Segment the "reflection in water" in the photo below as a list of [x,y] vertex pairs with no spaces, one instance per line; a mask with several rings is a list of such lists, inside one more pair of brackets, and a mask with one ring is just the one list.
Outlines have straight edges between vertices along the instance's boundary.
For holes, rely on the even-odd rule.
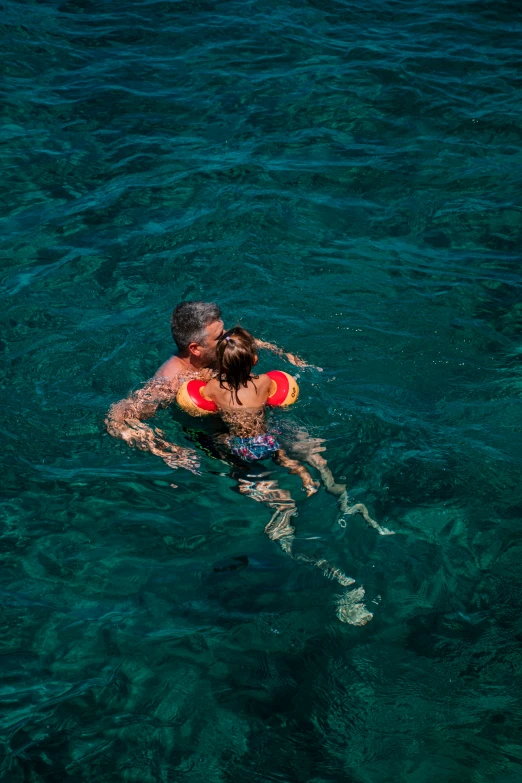
[[[345,587],[352,585],[355,581],[325,559],[314,559],[304,554],[294,551],[295,529],[290,520],[299,514],[289,492],[279,487],[275,480],[265,481],[250,481],[239,478],[239,488],[241,493],[276,510],[264,530],[270,539],[278,542],[284,552],[296,561],[316,567],[329,579],[335,580]],[[337,600],[337,616],[343,622],[355,625],[364,625],[374,616],[367,610],[362,602],[365,590],[361,587],[352,591],[345,591]],[[348,514],[360,513],[380,531],[380,527],[370,519],[366,507],[360,503],[351,507],[347,506],[347,497],[345,492],[346,501],[343,507],[343,513]]]

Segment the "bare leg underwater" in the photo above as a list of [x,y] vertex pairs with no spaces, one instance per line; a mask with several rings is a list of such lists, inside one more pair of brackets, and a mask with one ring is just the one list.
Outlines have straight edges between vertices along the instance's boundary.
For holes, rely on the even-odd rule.
[[[295,529],[291,522],[292,518],[298,514],[295,503],[287,490],[281,489],[275,480],[252,482],[240,478],[239,483],[240,492],[259,502],[263,503],[275,510],[265,530],[270,539],[278,542],[284,552],[294,560],[319,568],[327,578],[335,580],[344,587],[348,587],[356,581],[324,559],[316,560],[307,556],[294,551]],[[362,602],[365,590],[361,587],[354,590],[346,590],[343,594],[339,595],[336,604],[336,614],[340,621],[354,625],[364,625],[372,619],[373,615],[367,610]]]

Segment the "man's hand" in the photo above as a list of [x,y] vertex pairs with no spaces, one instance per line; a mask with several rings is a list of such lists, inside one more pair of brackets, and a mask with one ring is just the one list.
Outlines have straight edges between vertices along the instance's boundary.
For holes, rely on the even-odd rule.
[[150,381],[141,389],[135,392],[128,398],[114,404],[109,411],[105,424],[108,432],[111,436],[122,440],[132,447],[147,451],[159,457],[170,467],[174,469],[180,467],[197,474],[199,466],[198,456],[194,450],[181,447],[168,441],[161,430],[150,427],[144,420],[153,416],[159,408],[164,408],[174,400],[180,384],[173,379],[159,377]]
[[288,361],[292,364],[297,367],[306,368],[310,368],[318,370],[320,372],[322,372],[322,368],[316,366],[311,364],[309,364],[302,359],[292,353],[286,352],[284,354]]
[[289,352],[284,351],[276,345],[268,342],[257,339],[255,341],[256,348],[269,350],[277,355],[285,357],[289,362],[295,366],[305,368],[310,367],[322,372],[322,368],[316,367],[307,363],[299,357]]
[[118,436],[130,446],[135,447],[143,451],[147,451],[159,457],[170,467],[174,469],[180,467],[199,475],[198,469],[200,465],[197,454],[194,450],[181,447],[166,440],[164,434],[161,430],[152,428],[138,420],[126,422],[124,426],[119,429]]

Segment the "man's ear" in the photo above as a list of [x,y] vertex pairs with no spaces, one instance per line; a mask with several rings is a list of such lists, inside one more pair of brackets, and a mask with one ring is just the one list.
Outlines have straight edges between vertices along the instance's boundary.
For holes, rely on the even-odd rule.
[[191,354],[197,357],[201,356],[202,351],[202,347],[197,343],[193,342],[189,344],[188,349]]
[[253,366],[256,366],[258,362],[258,356],[259,355],[255,354],[253,364]]

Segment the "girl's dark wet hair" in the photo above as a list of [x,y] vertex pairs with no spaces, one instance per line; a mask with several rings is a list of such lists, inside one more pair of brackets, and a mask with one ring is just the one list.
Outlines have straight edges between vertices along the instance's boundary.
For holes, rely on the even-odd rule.
[[228,389],[235,394],[237,404],[242,405],[238,397],[238,392],[241,387],[246,387],[248,382],[259,376],[252,376],[252,369],[255,364],[257,357],[254,337],[246,330],[241,327],[237,326],[224,333],[218,342],[217,348],[218,370],[218,377],[221,388],[225,388],[225,384]]

